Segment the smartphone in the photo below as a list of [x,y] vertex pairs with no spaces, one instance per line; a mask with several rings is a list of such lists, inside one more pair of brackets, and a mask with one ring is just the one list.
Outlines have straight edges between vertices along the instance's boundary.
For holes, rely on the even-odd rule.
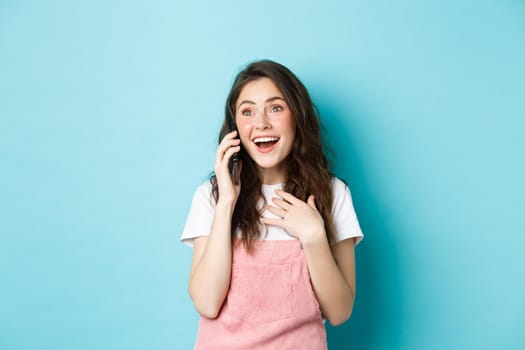
[[[229,169],[233,184],[238,186],[239,182],[239,157],[237,153],[234,153],[229,162]],[[233,120],[230,120],[230,127],[231,131],[237,130]]]

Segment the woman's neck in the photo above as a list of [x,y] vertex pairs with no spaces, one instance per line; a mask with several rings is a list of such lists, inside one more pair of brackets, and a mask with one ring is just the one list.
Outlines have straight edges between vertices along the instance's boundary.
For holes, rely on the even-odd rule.
[[272,185],[284,183],[287,179],[287,172],[285,169],[278,167],[280,168],[259,168],[259,171],[262,177],[262,183],[268,185]]

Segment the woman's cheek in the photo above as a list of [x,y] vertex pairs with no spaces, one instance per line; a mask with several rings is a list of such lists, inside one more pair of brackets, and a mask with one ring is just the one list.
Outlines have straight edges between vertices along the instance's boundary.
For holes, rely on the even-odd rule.
[[240,140],[244,142],[242,143],[248,142],[250,138],[251,128],[251,124],[250,126],[249,122],[242,122],[237,124],[238,126],[239,137],[242,139]]

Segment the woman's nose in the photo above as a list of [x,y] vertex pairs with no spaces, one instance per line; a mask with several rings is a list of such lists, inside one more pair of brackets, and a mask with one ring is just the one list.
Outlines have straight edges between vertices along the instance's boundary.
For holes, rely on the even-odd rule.
[[257,114],[255,118],[255,127],[259,129],[266,129],[271,127],[268,116],[267,112],[264,108],[264,110],[258,113]]

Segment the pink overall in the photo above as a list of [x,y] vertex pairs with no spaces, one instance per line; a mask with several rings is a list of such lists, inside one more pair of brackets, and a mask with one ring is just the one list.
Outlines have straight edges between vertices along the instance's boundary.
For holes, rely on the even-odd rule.
[[285,350],[289,349],[314,350],[327,350],[326,333],[318,302],[314,295],[304,254],[298,240],[284,241],[261,241],[256,242],[252,253],[249,255],[242,244],[235,244],[233,250],[232,271],[230,288],[227,297],[217,318],[213,319],[201,318],[194,350],[241,350],[272,349]]

